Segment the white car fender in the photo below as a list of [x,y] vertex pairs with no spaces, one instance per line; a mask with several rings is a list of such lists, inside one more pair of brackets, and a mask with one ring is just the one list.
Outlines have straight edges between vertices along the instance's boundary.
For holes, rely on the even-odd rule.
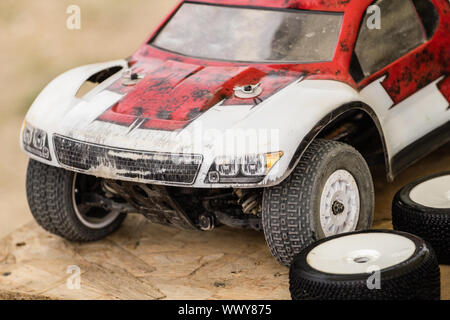
[[[128,65],[126,60],[116,60],[107,62],[87,65],[72,69],[64,73],[57,77],[48,84],[34,101],[27,114],[27,120],[32,126],[35,121],[44,129],[55,125],[53,120],[64,117],[62,116],[68,112],[69,107],[80,101],[75,96],[82,85],[86,81],[93,75],[97,73],[112,67],[119,66],[124,68]],[[44,118],[43,114],[52,115]]]
[[[313,134],[319,124],[326,125],[327,117],[331,117],[328,122],[334,120],[330,115],[343,106],[355,102],[361,102],[360,105],[364,105],[358,92],[346,84],[337,81],[325,80],[305,80],[294,83],[264,102],[261,106],[245,119],[234,126],[234,130],[263,127],[267,130],[278,132],[277,141],[269,141],[266,152],[283,151],[284,156],[270,172],[262,184],[269,185],[276,184],[288,176],[294,168],[292,164],[297,162],[307,145],[301,146],[302,142],[313,132]],[[377,118],[376,114],[370,108],[371,116]],[[259,145],[260,151],[265,147]],[[279,143],[279,150],[275,146]]]

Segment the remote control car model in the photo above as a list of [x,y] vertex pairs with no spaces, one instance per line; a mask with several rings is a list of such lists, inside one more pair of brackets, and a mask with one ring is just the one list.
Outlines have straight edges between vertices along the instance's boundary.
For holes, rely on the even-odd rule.
[[450,139],[450,97],[449,60],[450,5],[448,0],[271,0],[200,0],[182,2],[129,59],[85,66],[66,72],[51,82],[38,97],[27,114],[21,135],[21,147],[31,157],[27,178],[28,201],[34,217],[48,231],[74,241],[93,241],[106,236],[118,228],[127,213],[141,213],[154,222],[189,229],[210,230],[219,225],[263,230],[272,253],[282,264],[289,264],[295,254],[315,240],[341,233],[370,228],[374,210],[374,189],[369,166],[379,161],[385,164],[388,179],[392,181],[398,172]]

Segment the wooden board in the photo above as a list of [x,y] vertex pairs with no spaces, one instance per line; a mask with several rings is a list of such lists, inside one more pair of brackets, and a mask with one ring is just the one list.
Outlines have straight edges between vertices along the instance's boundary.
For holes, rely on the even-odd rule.
[[[98,299],[236,299],[289,299],[287,269],[281,266],[272,258],[261,233],[220,228],[212,232],[199,232],[181,231],[167,227],[152,224],[138,216],[130,216],[121,230],[106,240],[90,244],[73,244],[42,231],[34,222],[18,230],[0,242],[0,297],[5,298]],[[66,285],[68,277],[67,268],[72,265],[77,265],[81,270],[81,290],[69,290]],[[9,276],[2,276],[6,271]]]
[[[277,264],[270,254],[261,233],[220,228],[212,232],[197,232],[181,231],[162,226],[152,225],[143,218],[136,216],[130,216],[120,231],[106,240],[90,244],[73,244],[44,232],[33,222],[11,234],[0,242],[0,299],[289,299],[288,284],[288,269]],[[72,275],[67,273],[68,266],[77,265],[81,271],[81,289],[68,289],[67,281]],[[450,267],[442,267],[443,289],[443,298],[450,299],[449,290]],[[390,221],[376,224],[378,228],[386,228],[390,226]]]

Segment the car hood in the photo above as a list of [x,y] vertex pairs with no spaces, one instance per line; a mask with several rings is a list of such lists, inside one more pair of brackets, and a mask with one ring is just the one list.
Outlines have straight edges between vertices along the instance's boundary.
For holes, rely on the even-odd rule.
[[[60,167],[54,138],[60,137],[75,142],[84,144],[90,152],[99,147],[105,147],[119,151],[128,159],[144,159],[147,153],[176,154],[202,156],[203,161],[195,186],[210,187],[204,183],[208,171],[215,158],[227,155],[262,154],[283,151],[284,156],[277,164],[278,170],[272,169],[264,185],[277,183],[287,171],[300,142],[311,132],[313,126],[333,110],[344,104],[361,98],[355,90],[338,81],[307,79],[307,72],[295,73],[291,71],[255,65],[243,66],[202,66],[168,59],[134,64],[132,69],[143,77],[135,86],[124,86],[122,72],[117,73],[104,81],[82,97],[76,95],[82,83],[105,70],[117,67],[127,68],[129,64],[124,59],[79,67],[68,71],[54,79],[39,95],[28,112],[24,124],[47,133],[51,159],[48,161],[28,153],[37,160]],[[255,99],[240,99],[234,96],[234,86],[261,83],[262,93]],[[123,178],[122,172],[114,166],[104,164],[91,170],[90,174],[112,179]],[[24,141],[22,130],[21,138],[22,150]],[[188,111],[198,108],[196,114]],[[182,103],[176,103],[182,98]]]
[[[123,77],[106,89],[123,95],[122,99],[99,116],[97,120],[125,126],[135,126],[141,129],[152,129],[172,131],[182,129],[210,108],[219,104],[228,106],[239,105],[254,105],[260,103],[300,77],[300,73],[282,70],[263,70],[250,66],[205,66],[169,60],[167,61],[151,60],[133,66],[132,72],[139,75],[140,79],[133,85],[126,85]],[[262,91],[257,97],[243,99],[235,96],[234,90],[236,87],[259,84]]]

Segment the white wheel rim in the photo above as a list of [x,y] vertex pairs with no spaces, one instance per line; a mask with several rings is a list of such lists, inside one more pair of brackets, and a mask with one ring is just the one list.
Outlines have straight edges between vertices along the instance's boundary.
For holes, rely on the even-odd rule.
[[412,240],[400,235],[388,233],[377,233],[352,234],[324,242],[311,250],[307,256],[307,263],[313,268],[322,272],[333,274],[353,274],[370,273],[376,270],[382,270],[399,264],[410,258],[414,253],[416,249],[416,245]]
[[94,229],[101,229],[106,227],[115,221],[120,214],[121,213],[117,211],[111,212],[102,218],[97,218],[87,217],[79,211],[76,200],[76,192],[77,194],[76,185],[76,180],[78,175],[76,172],[74,175],[72,189],[72,197],[73,207],[76,215],[82,224],[89,228]]
[[347,170],[338,170],[331,175],[325,184],[321,197],[320,208],[320,221],[321,227],[326,237],[332,236],[337,234],[355,231],[358,223],[360,210],[360,198],[358,186],[353,176]]
[[445,209],[450,209],[450,174],[445,176],[437,177],[421,183],[412,189],[409,196],[411,200],[418,204],[428,207],[432,208]]

